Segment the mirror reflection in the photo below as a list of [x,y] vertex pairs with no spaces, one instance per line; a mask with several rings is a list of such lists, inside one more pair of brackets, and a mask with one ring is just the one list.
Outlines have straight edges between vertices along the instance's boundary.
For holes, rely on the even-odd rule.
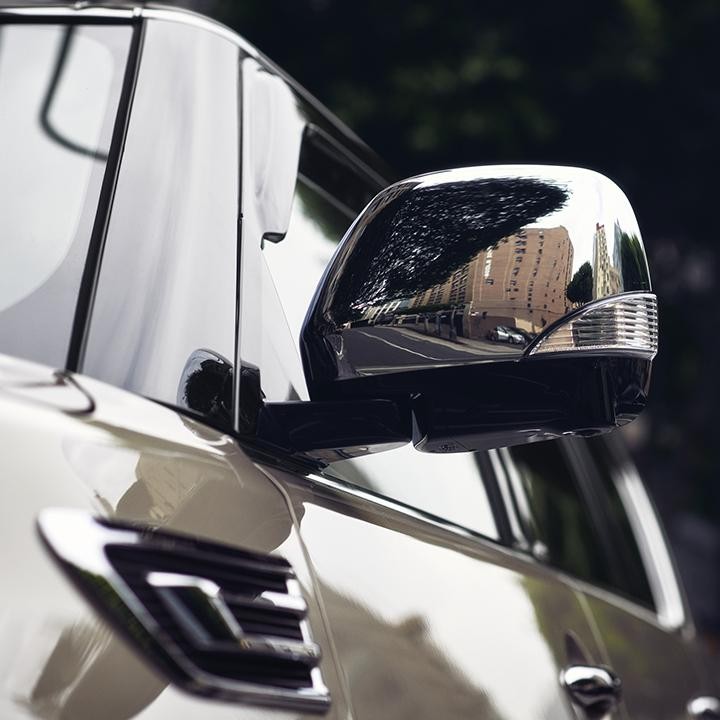
[[460,169],[416,177],[394,185],[376,197],[351,228],[333,262],[307,326],[327,339],[335,354],[362,374],[382,373],[394,369],[520,356],[544,330],[587,303],[623,292],[650,290],[645,254],[634,215],[625,195],[608,179],[592,171],[570,168],[517,166]]

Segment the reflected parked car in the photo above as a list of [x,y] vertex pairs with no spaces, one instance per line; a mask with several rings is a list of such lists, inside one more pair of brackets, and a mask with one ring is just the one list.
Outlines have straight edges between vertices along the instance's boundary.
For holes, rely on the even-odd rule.
[[[644,409],[657,342],[657,311],[640,234],[629,202],[613,182],[589,170],[544,166],[473,167],[431,173],[397,182],[382,160],[307,92],[241,37],[206,17],[158,4],[32,4],[0,11],[0,214],[4,235],[0,290],[0,489],[3,595],[0,617],[0,717],[158,720],[328,717],[341,719],[709,718],[718,716],[719,678],[713,656],[699,643],[657,515],[617,431]],[[531,269],[521,272],[512,302],[491,279],[493,258],[518,267],[559,227],[565,267],[547,283],[554,315],[540,318],[529,301]],[[613,279],[595,283],[585,302],[566,303],[567,280],[584,265]],[[470,341],[523,310],[531,339],[501,323],[492,332],[514,350]],[[390,324],[395,310],[373,325],[371,309],[401,307],[425,333]],[[462,342],[431,332],[439,317]],[[613,253],[611,229],[634,253]],[[478,335],[459,333],[472,316]]]
[[505,326],[499,325],[488,333],[488,338],[495,342],[505,342],[513,344],[525,344],[526,342],[525,337],[519,332],[512,328]]

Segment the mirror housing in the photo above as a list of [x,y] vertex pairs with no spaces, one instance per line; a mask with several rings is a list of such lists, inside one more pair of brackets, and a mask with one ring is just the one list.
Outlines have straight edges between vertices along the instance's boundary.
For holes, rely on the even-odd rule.
[[390,186],[375,197],[350,227],[324,274],[307,315],[301,335],[301,351],[311,402],[392,401],[407,420],[415,446],[429,452],[454,452],[502,446],[572,434],[586,435],[604,432],[633,420],[646,404],[652,359],[657,351],[657,312],[645,252],[632,208],[621,190],[604,176],[588,170],[547,166],[491,166],[451,170],[413,177]]

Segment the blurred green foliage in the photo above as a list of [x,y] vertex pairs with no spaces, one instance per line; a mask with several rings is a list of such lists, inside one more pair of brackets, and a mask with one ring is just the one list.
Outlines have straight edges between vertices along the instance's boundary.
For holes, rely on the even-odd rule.
[[497,2],[404,0],[351,3],[334,0],[198,0],[192,4],[232,26],[303,84],[393,165],[399,176],[451,166],[512,162],[567,164],[593,168],[613,178],[627,193],[636,210],[649,255],[661,313],[661,350],[656,362],[650,411],[634,430],[641,465],[659,503],[668,510],[688,509],[712,518],[720,517],[720,488],[714,423],[718,384],[718,305],[715,300],[718,253],[715,219],[720,110],[717,51],[720,34],[720,3],[715,0],[609,0],[587,4],[573,0]]

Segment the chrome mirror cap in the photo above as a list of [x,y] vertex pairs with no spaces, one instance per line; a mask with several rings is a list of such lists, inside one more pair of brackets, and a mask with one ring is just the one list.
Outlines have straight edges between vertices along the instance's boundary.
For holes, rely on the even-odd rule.
[[625,195],[611,180],[591,170],[548,166],[490,166],[450,170],[413,177],[391,186],[374,198],[349,229],[329,267],[308,314],[303,334],[304,357],[311,386],[320,382],[446,366],[523,359],[551,352],[575,353],[606,352],[653,357],[657,350],[657,317],[645,253],[635,216]]
[[[567,435],[594,435],[630,422],[646,405],[652,359],[658,344],[656,297],[652,293],[646,256],[634,213],[624,193],[611,181],[594,171],[552,166],[497,166],[459,169],[417,176],[392,185],[373,199],[348,230],[321,281],[302,328],[301,349],[311,399],[332,407],[358,401],[392,401],[418,449],[430,452],[454,452],[512,445]],[[397,438],[395,424],[382,437]]]

